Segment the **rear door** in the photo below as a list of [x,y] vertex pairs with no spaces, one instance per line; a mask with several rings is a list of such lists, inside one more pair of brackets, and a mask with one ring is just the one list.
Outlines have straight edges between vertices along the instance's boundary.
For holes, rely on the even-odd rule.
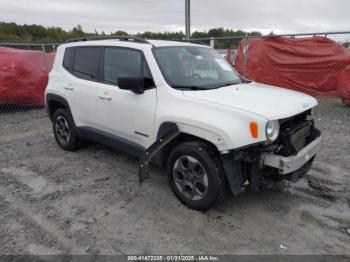
[[[103,84],[99,85],[97,92],[97,100],[96,104],[98,117],[97,116],[98,124],[102,130],[116,136],[138,144],[147,147],[153,142],[154,121],[157,99],[155,86],[146,60],[142,51],[130,48],[116,47],[105,47],[103,54]],[[118,86],[118,76],[123,75],[137,76],[145,80],[145,92],[142,94],[136,94],[128,90],[121,90]]]
[[65,89],[73,94],[73,103],[70,104],[72,112],[76,125],[82,127],[96,127],[96,98],[97,86],[101,80],[100,61],[103,48],[90,46],[83,46],[81,47],[74,47],[73,59],[71,69],[72,76],[65,85]]

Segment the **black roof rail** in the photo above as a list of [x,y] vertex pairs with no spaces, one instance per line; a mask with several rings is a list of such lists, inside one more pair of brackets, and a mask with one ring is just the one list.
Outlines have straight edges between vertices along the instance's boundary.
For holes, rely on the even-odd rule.
[[69,39],[65,42],[68,43],[85,41],[100,40],[115,40],[126,41],[130,41],[138,43],[151,44],[150,42],[149,42],[145,39],[141,37],[131,36],[122,36],[112,35],[108,35],[106,36],[90,36],[78,38]]

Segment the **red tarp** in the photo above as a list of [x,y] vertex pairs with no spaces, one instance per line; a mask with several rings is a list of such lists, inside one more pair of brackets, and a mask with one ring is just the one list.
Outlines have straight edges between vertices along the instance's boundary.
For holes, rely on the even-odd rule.
[[46,54],[40,51],[20,50],[10,48],[0,47],[0,104],[14,104],[26,106],[44,106],[44,93],[48,80],[48,71],[52,68],[52,64],[54,59],[54,54],[50,54],[45,58]]
[[350,105],[350,65],[349,65],[345,67],[340,74],[338,80],[338,93],[339,95],[342,99],[344,103],[345,104]]
[[[258,82],[291,89],[306,93],[318,97],[330,97],[341,96],[343,101],[350,100],[350,69],[346,69],[350,62],[350,52],[345,48],[330,39],[322,37],[302,38],[295,38],[269,37],[268,38],[252,39],[248,39],[248,57],[247,62],[246,77],[251,80]],[[239,47],[235,61],[235,68],[241,74],[243,74],[245,40],[242,40]]]

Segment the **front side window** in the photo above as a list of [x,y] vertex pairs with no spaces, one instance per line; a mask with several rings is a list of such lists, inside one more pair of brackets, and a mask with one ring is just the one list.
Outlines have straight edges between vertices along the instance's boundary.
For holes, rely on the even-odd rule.
[[218,88],[224,86],[242,83],[240,78],[229,63],[214,50],[206,47],[188,46],[184,46],[182,47],[163,47],[155,48],[155,56],[161,70],[168,83],[175,88],[204,89]]
[[97,79],[99,67],[100,48],[96,47],[77,47],[75,50],[74,62],[73,69],[73,74],[78,77],[84,79],[93,81],[97,81]]
[[104,81],[109,84],[118,85],[118,76],[136,76],[144,80],[145,89],[149,88],[154,86],[151,74],[147,64],[144,59],[143,55],[140,51],[124,48],[110,48],[106,47],[104,55]]

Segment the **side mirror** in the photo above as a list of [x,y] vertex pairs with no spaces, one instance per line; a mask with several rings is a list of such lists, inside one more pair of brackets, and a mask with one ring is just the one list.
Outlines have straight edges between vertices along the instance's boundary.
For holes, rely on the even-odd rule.
[[118,78],[118,87],[121,89],[125,90],[129,90],[135,93],[136,94],[143,94],[144,92],[144,84],[141,78],[137,76],[121,76],[119,77]]

